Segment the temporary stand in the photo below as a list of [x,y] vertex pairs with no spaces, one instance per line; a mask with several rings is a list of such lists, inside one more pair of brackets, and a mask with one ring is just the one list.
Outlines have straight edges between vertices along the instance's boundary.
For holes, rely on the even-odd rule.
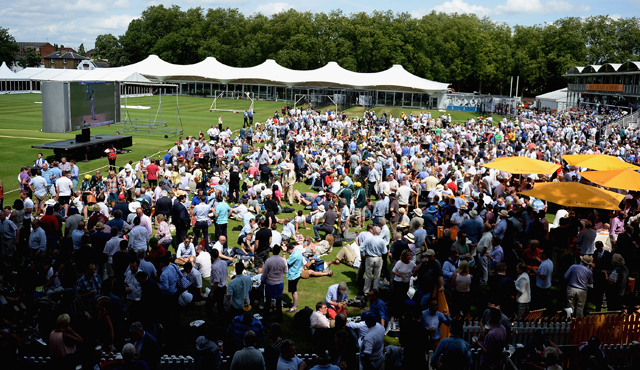
[[[124,100],[122,124],[124,132],[146,133],[153,136],[175,136],[183,134],[183,126],[179,109],[178,90],[178,85],[172,84],[146,83],[130,83],[122,82]],[[176,103],[175,126],[170,127],[168,122],[162,121],[162,103],[163,89],[173,88],[175,92]],[[140,110],[147,108],[139,105],[141,97],[145,97],[149,95],[149,119],[140,118]],[[157,88],[158,104],[154,116],[153,103],[153,88]],[[134,116],[130,111],[129,100],[133,100],[135,96],[136,107]]]

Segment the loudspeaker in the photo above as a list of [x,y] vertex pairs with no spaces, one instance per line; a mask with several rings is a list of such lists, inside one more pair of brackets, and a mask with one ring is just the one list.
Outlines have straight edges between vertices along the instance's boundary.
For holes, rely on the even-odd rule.
[[82,133],[76,135],[76,141],[79,142],[89,142],[90,140],[90,129],[88,128],[84,128],[83,130],[82,128]]

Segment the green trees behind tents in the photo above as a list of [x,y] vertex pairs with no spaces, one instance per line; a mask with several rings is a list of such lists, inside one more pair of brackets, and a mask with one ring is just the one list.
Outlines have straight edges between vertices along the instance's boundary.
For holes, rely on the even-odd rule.
[[338,10],[327,13],[300,12],[292,9],[268,16],[259,13],[247,17],[237,9],[224,8],[206,9],[199,7],[183,10],[177,6],[167,7],[161,5],[148,7],[138,19],[132,21],[123,36],[101,35],[96,39],[96,51],[114,66],[138,62],[153,54],[170,63],[193,64],[212,56],[222,63],[236,67],[251,67],[272,59],[286,68],[305,70],[319,68],[332,60],[350,71],[373,72],[385,70],[398,63],[411,73],[429,79],[450,83],[458,91],[477,91],[496,94],[509,94],[510,76],[520,76],[520,93],[529,96],[566,86],[567,81],[560,76],[573,66],[637,60],[640,42],[639,18],[614,19],[604,16],[563,18],[548,24],[528,26],[513,26],[468,14],[449,14],[432,12],[420,18],[414,18],[408,13],[394,13],[390,11],[345,14]]

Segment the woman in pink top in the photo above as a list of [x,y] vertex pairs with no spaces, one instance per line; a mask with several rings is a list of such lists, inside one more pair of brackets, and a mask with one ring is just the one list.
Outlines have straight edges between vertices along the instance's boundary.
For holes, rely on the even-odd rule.
[[70,316],[67,314],[62,314],[57,318],[56,329],[51,332],[49,339],[50,352],[52,359],[57,360],[61,359],[67,355],[75,353],[76,349],[76,344],[80,344],[83,343],[83,339],[69,326],[70,322]]

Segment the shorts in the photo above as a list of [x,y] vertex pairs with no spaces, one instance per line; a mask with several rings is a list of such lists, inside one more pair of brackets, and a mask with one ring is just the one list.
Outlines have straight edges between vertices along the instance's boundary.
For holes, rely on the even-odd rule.
[[293,293],[297,292],[297,286],[300,279],[300,277],[297,278],[292,280],[289,280],[288,283],[288,291],[289,293]]
[[68,205],[70,201],[70,196],[59,196],[59,200],[60,205]]
[[364,218],[365,216],[365,211],[364,213],[365,208],[355,208],[354,213],[354,218]]
[[111,202],[117,202],[118,200],[118,194],[116,193],[109,193],[108,200],[106,201]]
[[258,254],[254,254],[254,264],[255,268],[262,268],[264,265],[264,263],[269,256],[269,254],[270,248],[269,250],[263,251]]
[[153,180],[149,179],[148,181],[149,185],[154,187],[157,186],[158,182],[158,180],[156,179]]
[[113,277],[115,274],[111,263],[107,263],[106,266],[106,273],[108,277]]
[[44,204],[48,199],[48,195],[46,193],[42,196],[38,196],[34,195],[35,199],[35,203],[40,204]]

